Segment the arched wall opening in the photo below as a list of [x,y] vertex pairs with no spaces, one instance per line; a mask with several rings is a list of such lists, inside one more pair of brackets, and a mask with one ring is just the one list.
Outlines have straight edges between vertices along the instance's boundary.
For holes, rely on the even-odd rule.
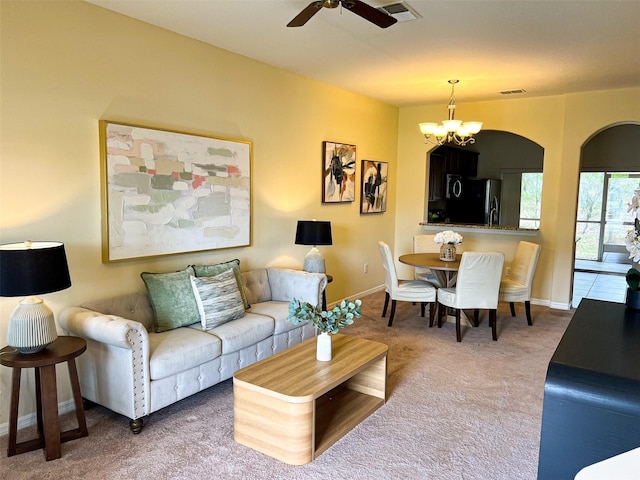
[[632,263],[625,246],[625,238],[629,230],[633,228],[633,215],[627,210],[635,189],[640,188],[640,153],[637,148],[637,140],[640,136],[640,123],[627,122],[606,126],[589,137],[581,147],[580,162],[580,175],[576,213],[572,306],[576,307],[584,297],[620,302],[624,302],[625,288],[624,275]]
[[[542,176],[544,161],[544,147],[524,136],[501,130],[484,130],[476,134],[476,143],[462,147],[449,145],[433,148],[427,153],[428,171],[425,213],[425,222],[437,223],[488,224],[492,207],[490,197],[487,204],[485,197],[488,193],[484,191],[487,179],[496,180],[491,188],[499,194],[493,207],[498,206],[492,224],[525,228],[539,228],[540,209],[542,190]],[[479,203],[486,203],[481,210],[472,208]],[[457,190],[451,185],[458,181],[463,183]]]

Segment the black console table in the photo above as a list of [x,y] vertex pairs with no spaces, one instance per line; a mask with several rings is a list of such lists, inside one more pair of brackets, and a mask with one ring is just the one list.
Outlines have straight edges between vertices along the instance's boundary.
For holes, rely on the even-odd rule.
[[584,467],[640,446],[640,311],[627,309],[624,304],[587,299],[583,299],[575,313],[549,364],[545,385],[538,470],[538,480],[570,480]]

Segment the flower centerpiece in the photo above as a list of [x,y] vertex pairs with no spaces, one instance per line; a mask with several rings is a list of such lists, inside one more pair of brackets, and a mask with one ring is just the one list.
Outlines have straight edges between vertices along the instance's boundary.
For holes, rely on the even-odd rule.
[[[626,250],[630,253],[629,257],[636,265],[640,260],[640,189],[636,189],[629,205],[628,212],[633,213],[634,223],[634,227],[628,230],[625,239]],[[626,305],[632,308],[640,309],[640,271],[634,266],[626,272],[626,281],[628,286],[627,290]]]
[[441,244],[440,253],[440,261],[453,261],[456,257],[456,250],[455,245],[461,243],[462,243],[463,237],[459,233],[449,230],[437,233],[434,237],[434,243]]
[[344,300],[334,306],[334,308],[326,311],[322,310],[320,306],[314,306],[307,302],[302,302],[295,298],[290,301],[288,309],[289,313],[287,320],[295,325],[302,323],[311,323],[319,330],[320,334],[317,341],[317,359],[323,361],[327,361],[331,360],[331,339],[330,334],[338,333],[340,329],[353,324],[355,318],[361,318],[361,300],[357,299],[353,301],[348,300]]

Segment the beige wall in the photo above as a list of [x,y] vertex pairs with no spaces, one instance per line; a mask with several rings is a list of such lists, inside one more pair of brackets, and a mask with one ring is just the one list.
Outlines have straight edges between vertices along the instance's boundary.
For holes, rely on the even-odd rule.
[[[171,271],[192,264],[240,258],[242,270],[273,265],[300,268],[309,247],[293,245],[297,219],[331,220],[335,245],[321,248],[335,280],[328,289],[329,302],[370,290],[384,282],[376,242],[379,238],[393,242],[394,223],[398,109],[265,65],[82,2],[1,2],[1,38],[0,243],[26,240],[57,240],[65,242],[73,286],[65,291],[42,296],[56,314],[66,305],[145,288],[138,274],[143,271]],[[112,264],[101,263],[101,224],[98,119],[104,119],[252,141],[253,145],[252,182],[252,243],[250,247]],[[323,205],[321,201],[321,147],[324,140],[356,144],[359,180],[361,159],[389,161],[389,200],[386,214],[359,215],[360,188],[356,188],[356,203]],[[10,370],[0,366],[0,426],[8,420]],[[19,298],[0,298],[0,346],[5,344],[8,318]],[[20,413],[33,412],[33,374],[23,384]],[[61,380],[67,382],[66,369],[60,369]],[[363,274],[363,263],[369,263],[369,274]],[[65,386],[61,400],[71,398]]]
[[[575,229],[576,208],[581,146],[594,134],[609,126],[627,122],[636,123],[640,120],[640,88],[579,93],[563,96],[529,98],[461,104],[458,109],[459,118],[468,120],[481,119],[486,129],[503,130],[529,138],[544,148],[543,190],[540,232],[537,237],[475,233],[465,233],[466,249],[505,251],[508,261],[512,258],[516,243],[521,239],[535,241],[543,246],[537,273],[534,281],[533,296],[538,302],[558,308],[568,308],[570,303]],[[423,209],[425,197],[424,180],[427,174],[426,154],[433,147],[425,145],[417,127],[420,121],[434,121],[442,117],[445,107],[444,105],[406,108],[400,110],[397,184],[402,186],[396,194],[397,218],[395,236],[396,255],[411,251],[411,236],[422,231],[419,223],[424,217]],[[410,273],[407,267],[400,271],[405,275]]]

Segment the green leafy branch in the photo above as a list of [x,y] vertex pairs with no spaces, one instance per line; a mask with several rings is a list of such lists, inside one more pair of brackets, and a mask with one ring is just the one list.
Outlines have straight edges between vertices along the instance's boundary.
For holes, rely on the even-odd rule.
[[338,333],[340,328],[343,328],[354,323],[354,318],[361,318],[361,305],[362,303],[360,299],[353,301],[345,300],[335,305],[333,309],[327,311],[323,311],[320,306],[314,306],[307,302],[302,302],[294,298],[289,304],[288,310],[289,314],[286,320],[296,325],[303,323],[312,323],[320,332],[333,334]]

